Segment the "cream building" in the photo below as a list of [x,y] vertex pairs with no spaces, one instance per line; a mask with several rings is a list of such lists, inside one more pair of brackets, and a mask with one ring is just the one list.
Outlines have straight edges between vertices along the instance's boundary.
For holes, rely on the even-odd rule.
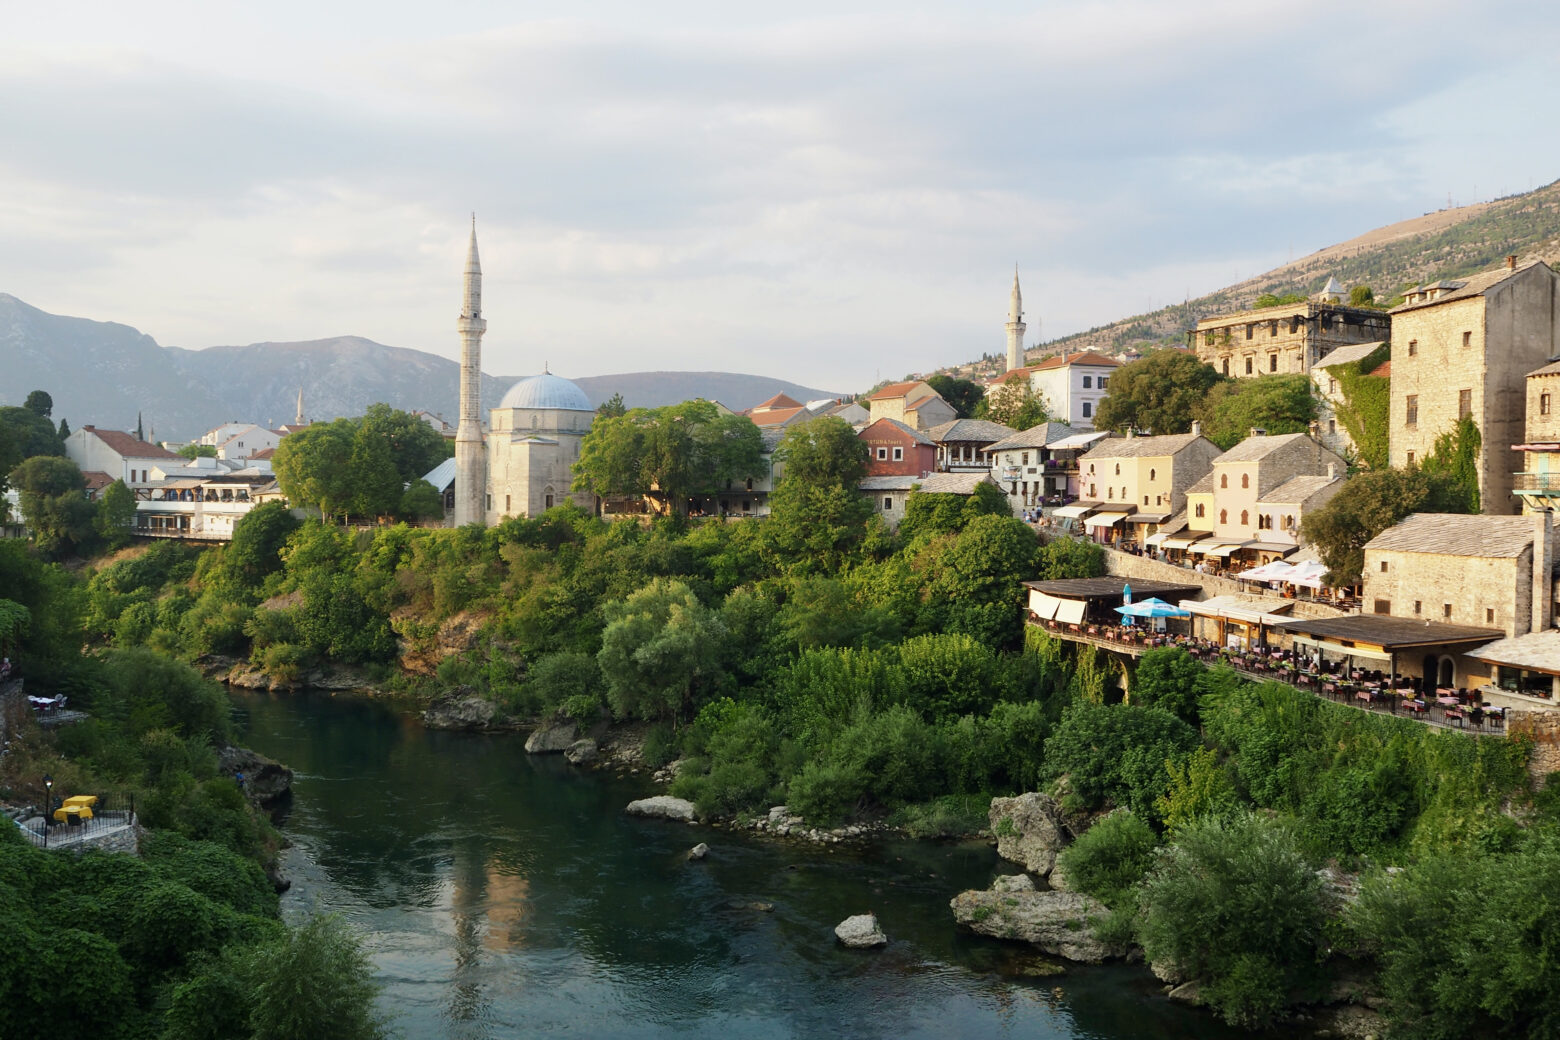
[[1530,372],[1526,379],[1526,411],[1525,442],[1514,447],[1521,453],[1520,471],[1513,473],[1514,492],[1522,499],[1525,512],[1538,512],[1560,506],[1560,361]]
[[580,454],[580,447],[594,416],[594,409],[582,390],[570,381],[546,372],[516,382],[491,412],[486,440],[487,466],[486,523],[490,525],[508,516],[535,516],[569,499],[588,511],[595,507],[592,494],[572,492],[573,467]]
[[1212,461],[1210,472],[1187,494],[1187,530],[1207,532],[1213,536],[1201,547],[1204,552],[1226,558],[1240,553],[1283,555],[1298,546],[1303,509],[1318,508],[1341,487],[1345,466],[1342,458],[1305,434],[1265,435],[1254,429],[1249,437]]
[[1560,355],[1560,276],[1541,261],[1519,266],[1512,256],[1505,267],[1463,280],[1441,281],[1412,290],[1392,313],[1394,325],[1390,399],[1390,461],[1394,468],[1424,460],[1440,435],[1449,432],[1464,415],[1473,418],[1483,441],[1477,464],[1483,512],[1507,515],[1520,507],[1513,495],[1514,446],[1525,441],[1527,375]]
[[956,411],[926,381],[915,380],[886,385],[871,395],[868,400],[870,423],[885,418],[891,418],[923,431],[958,418]]
[[1079,430],[1092,430],[1099,402],[1108,395],[1108,380],[1120,363],[1114,359],[1090,350],[1069,354],[1052,356],[1032,365],[1009,372],[986,388],[987,395],[994,393],[1018,374],[1027,380],[1031,392],[1041,397],[1052,420],[1069,425]]
[[1200,359],[1228,377],[1241,378],[1273,374],[1308,372],[1338,347],[1391,339],[1392,319],[1386,312],[1340,305],[1334,282],[1329,287],[1306,302],[1249,310],[1199,321],[1188,334],[1188,346]]
[[1221,454],[1217,446],[1201,435],[1200,424],[1195,424],[1192,432],[1185,434],[1105,439],[1079,459],[1080,496],[1098,511],[1084,520],[1086,530],[1102,540],[1118,537],[1143,539],[1156,532],[1158,526],[1185,509],[1187,491],[1210,470],[1213,460]]

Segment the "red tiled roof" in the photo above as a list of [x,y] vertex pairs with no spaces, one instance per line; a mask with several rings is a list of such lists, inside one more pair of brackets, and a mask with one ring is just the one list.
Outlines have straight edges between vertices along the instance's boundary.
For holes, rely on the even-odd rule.
[[764,428],[784,425],[799,414],[806,411],[805,406],[798,405],[794,407],[770,409],[749,416],[758,427]]
[[753,412],[798,408],[802,406],[802,402],[798,402],[782,392],[754,406],[748,411]]
[[1391,364],[1391,359],[1389,358],[1374,369],[1368,374],[1372,376],[1381,376],[1385,377],[1390,376]]
[[120,431],[106,430],[84,425],[83,432],[95,436],[111,449],[123,457],[144,458],[164,458],[173,459],[182,457],[155,444],[139,440],[132,434]]
[[910,391],[922,384],[922,380],[888,384],[871,396],[868,400],[880,400],[904,397]]
[[250,455],[249,457],[250,461],[271,459],[275,453],[275,448],[265,448]]
[[1033,366],[1033,370],[1045,370],[1076,365],[1089,365],[1103,367],[1119,367],[1120,362],[1114,359],[1093,351],[1086,351],[1065,355],[1056,355],[1045,359]]
[[104,472],[94,470],[90,471],[83,471],[83,476],[86,481],[86,490],[90,493],[101,489],[113,483],[115,478]]

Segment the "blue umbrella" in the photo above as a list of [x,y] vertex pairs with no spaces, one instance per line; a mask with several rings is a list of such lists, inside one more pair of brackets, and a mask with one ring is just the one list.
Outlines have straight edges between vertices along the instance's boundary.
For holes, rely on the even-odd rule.
[[1146,617],[1150,618],[1165,617],[1190,617],[1190,612],[1157,598],[1152,597],[1138,603],[1130,603],[1114,609],[1128,617]]
[[1133,593],[1130,584],[1123,584],[1123,602],[1130,605],[1133,601]]

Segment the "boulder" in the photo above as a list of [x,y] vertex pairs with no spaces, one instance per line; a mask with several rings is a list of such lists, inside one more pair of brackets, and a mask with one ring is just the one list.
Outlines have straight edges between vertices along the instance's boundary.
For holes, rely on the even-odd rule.
[[1045,875],[1053,868],[1059,851],[1087,828],[1087,820],[1065,812],[1051,796],[1042,793],[1030,792],[1010,798],[993,798],[989,811],[990,827],[998,842],[998,853],[1002,858],[1022,865],[1031,873]]
[[695,819],[695,807],[691,801],[666,795],[659,795],[631,802],[626,808],[627,814],[692,823]]
[[1380,1012],[1358,1005],[1347,1004],[1319,1009],[1314,1013],[1312,1025],[1318,1036],[1328,1035],[1353,1040],[1373,1040],[1386,1034],[1388,1022]]
[[880,927],[875,915],[869,913],[849,917],[836,926],[835,933],[839,942],[849,948],[870,948],[885,945],[888,941],[887,937]]
[[588,739],[584,739],[573,742],[564,752],[566,758],[572,765],[583,766],[593,764],[599,757],[599,751],[595,741]]
[[1071,891],[1070,883],[1062,863],[1059,858],[1047,877],[1047,883],[1052,890],[1065,892]]
[[534,754],[566,752],[577,741],[578,731],[576,724],[571,720],[541,724],[529,735],[525,744],[525,752]]
[[709,851],[709,847],[706,843],[700,842],[690,849],[686,857],[691,861],[697,861],[705,859]]
[[247,797],[255,804],[267,806],[289,795],[293,774],[290,768],[249,749],[235,746],[225,746],[218,751],[219,772],[236,779],[239,774],[243,775],[242,787]]
[[1194,1006],[1201,1006],[1204,1002],[1201,995],[1202,985],[1201,981],[1193,980],[1174,987],[1167,995],[1169,999]]
[[496,705],[480,696],[472,693],[452,697],[430,707],[423,713],[423,722],[428,728],[446,730],[481,730],[491,725],[496,715]]
[[1100,901],[1079,893],[1051,891],[965,891],[949,902],[957,922],[982,935],[1030,943],[1049,955],[1085,963],[1097,963],[1126,956],[1126,949],[1110,946],[1095,938],[1090,920],[1106,917],[1108,910]]
[[995,879],[992,886],[992,892],[1020,892],[1035,891],[1034,881],[1026,874],[1014,875],[1000,876]]

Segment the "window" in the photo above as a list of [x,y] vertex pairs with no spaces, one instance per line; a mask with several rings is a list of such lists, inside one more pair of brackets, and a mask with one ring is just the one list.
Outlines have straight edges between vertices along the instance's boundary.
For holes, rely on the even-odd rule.
[[1416,356],[1418,344],[1416,340],[1411,339],[1408,344],[1408,356]]
[[[903,461],[903,447],[895,446],[892,451],[892,455],[893,461]],[[749,483],[751,488],[751,480]]]
[[1228,478],[1227,474],[1221,474],[1220,479],[1220,485],[1221,489],[1228,489]]
[[1275,338],[1278,334],[1278,321],[1275,319],[1270,321],[1269,326],[1269,335]]
[[1230,372],[1230,368],[1229,359],[1225,358],[1222,362],[1222,375],[1229,378]]
[[1027,466],[1029,461],[1029,452],[1023,452],[1021,456],[1021,464]]
[[1415,464],[1416,454],[1414,450],[1409,450],[1406,456],[1406,460],[1409,465]]
[[554,504],[554,494],[546,494],[544,497],[544,508],[549,509],[553,508]]
[[1328,433],[1331,435],[1335,435],[1337,431],[1336,428],[1336,419],[1328,419]]
[[1337,383],[1336,379],[1330,377],[1328,381],[1328,394],[1336,394],[1337,390]]
[[511,512],[511,496],[506,494],[505,497],[505,512],[507,513]]
[[1084,389],[1088,389],[1092,388],[1092,376],[1085,375],[1082,379],[1082,386]]
[[1249,525],[1249,511],[1243,510],[1241,513],[1241,521],[1240,519],[1241,526],[1245,526]]
[[1092,415],[1092,405],[1089,401],[1082,404],[1082,416],[1089,419]]
[[1163,495],[1154,495],[1155,506],[1163,506]]
[[1452,603],[1443,603],[1443,618],[1448,619],[1452,617]]
[[1107,500],[1114,500],[1114,488],[1107,486]]
[[[746,481],[746,490],[751,491],[753,490],[753,478],[749,477]],[[896,448],[896,453],[898,450]]]
[[1486,623],[1493,623],[1495,620],[1495,611],[1491,608],[1486,608]]
[[1413,611],[1416,616],[1421,614],[1422,610],[1422,602],[1418,600],[1414,601]]
[[1255,323],[1247,323],[1245,327],[1245,338],[1250,341],[1254,335]]
[[1271,518],[1266,514],[1259,513],[1257,519],[1258,530],[1271,529]]
[[1291,316],[1290,320],[1289,329],[1290,334],[1293,334],[1297,332],[1299,327],[1299,316]]
[[1464,389],[1459,391],[1458,404],[1458,411],[1459,419],[1471,417],[1471,389]]
[[1279,358],[1278,353],[1273,353],[1269,355],[1270,365],[1270,372],[1278,372]]
[[891,496],[885,496],[883,500],[883,511],[887,512],[892,510],[893,501]]
[[1089,497],[1094,498],[1097,494],[1097,486],[1091,483],[1089,486]]
[[1098,388],[1102,390],[1107,388],[1108,384],[1108,376],[1100,376],[1098,379]]
[[1215,341],[1215,335],[1214,331],[1210,329],[1205,332],[1205,345],[1213,345]]
[[1120,464],[1116,462],[1114,470],[1115,475],[1120,475],[1121,470],[1120,468]]
[[1249,489],[1249,474],[1242,474],[1241,481],[1241,485],[1243,489]]
[[1462,344],[1464,348],[1471,346],[1471,331],[1464,331],[1462,334]]
[[876,456],[879,461],[885,461],[887,458],[887,451],[886,447],[878,447],[876,450]]
[[1143,504],[1146,508],[1149,504],[1149,496],[1144,494],[1143,500]]
[[1151,481],[1156,480],[1156,469],[1151,468],[1149,476]]
[[1245,374],[1249,375],[1253,375],[1253,358],[1249,356],[1245,358]]
[[1228,515],[1227,510],[1220,510],[1219,523],[1222,525],[1228,523]]
[[1205,515],[1205,504],[1200,503],[1195,506],[1195,516],[1202,519]]
[[1373,601],[1373,610],[1376,615],[1386,615],[1390,614],[1390,600],[1377,599]]
[[492,509],[493,501],[492,495],[488,494],[486,497],[486,509]]
[[1381,573],[1387,573],[1388,569],[1388,563],[1386,560],[1382,560],[1379,565],[1379,569]]
[[1541,415],[1547,415],[1551,414],[1551,394],[1547,392],[1540,394],[1539,410]]
[[1418,394],[1406,395],[1405,402],[1406,411],[1405,420],[1406,425],[1413,426],[1417,425],[1418,411]]

